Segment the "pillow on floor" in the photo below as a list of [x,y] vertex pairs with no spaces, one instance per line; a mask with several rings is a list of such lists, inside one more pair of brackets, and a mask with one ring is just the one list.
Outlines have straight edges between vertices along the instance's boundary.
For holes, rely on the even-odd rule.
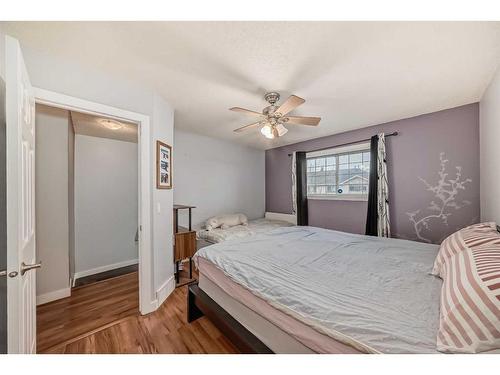
[[475,353],[500,349],[500,244],[489,237],[490,233],[485,230],[486,238],[477,237],[473,240],[471,236],[467,242],[461,237],[455,238],[451,241],[450,246],[458,245],[452,249],[452,254],[447,254],[446,259],[441,266],[440,274],[443,279],[443,284],[441,292],[439,327],[437,337],[437,349],[442,352],[455,353]]
[[467,248],[468,246],[473,247],[483,245],[490,243],[495,244],[500,244],[500,234],[497,230],[496,222],[486,222],[484,223],[475,224],[462,229],[450,235],[442,242],[431,273],[442,278],[442,268],[446,261],[454,255]]
[[223,215],[210,218],[206,222],[205,229],[210,230],[221,227],[221,229],[226,229],[233,226],[240,225],[248,225],[248,220],[245,214],[234,214],[230,215]]

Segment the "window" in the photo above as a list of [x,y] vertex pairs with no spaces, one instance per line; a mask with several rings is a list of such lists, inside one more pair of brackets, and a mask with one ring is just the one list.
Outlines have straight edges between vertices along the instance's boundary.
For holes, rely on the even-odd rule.
[[334,148],[316,152],[307,153],[307,192],[309,198],[328,199],[367,199],[370,165],[370,155],[369,144],[362,144],[353,146]]

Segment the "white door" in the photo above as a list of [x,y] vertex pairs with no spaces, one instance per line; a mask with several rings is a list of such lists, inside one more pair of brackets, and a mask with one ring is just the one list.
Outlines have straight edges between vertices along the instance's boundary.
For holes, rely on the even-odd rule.
[[35,257],[35,134],[35,105],[33,92],[25,66],[19,44],[15,39],[6,36],[5,47],[6,67],[5,71],[6,95],[7,183],[7,301],[8,305],[7,320],[8,353],[36,353],[36,285],[35,268],[37,267]]

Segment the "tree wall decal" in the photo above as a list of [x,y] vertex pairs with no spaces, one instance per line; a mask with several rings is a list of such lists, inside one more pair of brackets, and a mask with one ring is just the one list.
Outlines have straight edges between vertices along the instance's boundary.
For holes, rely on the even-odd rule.
[[445,152],[440,152],[440,169],[438,173],[439,179],[436,185],[431,185],[424,179],[419,176],[419,180],[423,182],[427,190],[433,193],[435,198],[430,203],[425,213],[421,213],[421,209],[411,212],[407,212],[409,219],[413,226],[418,240],[432,244],[432,240],[426,237],[423,232],[426,230],[431,230],[431,223],[436,221],[447,226],[449,218],[454,210],[458,210],[467,205],[471,205],[471,201],[463,200],[457,203],[457,197],[460,191],[466,189],[465,184],[472,182],[470,178],[464,179],[462,176],[462,167],[456,166],[455,178],[449,179],[446,170],[447,164],[449,160],[445,158]]

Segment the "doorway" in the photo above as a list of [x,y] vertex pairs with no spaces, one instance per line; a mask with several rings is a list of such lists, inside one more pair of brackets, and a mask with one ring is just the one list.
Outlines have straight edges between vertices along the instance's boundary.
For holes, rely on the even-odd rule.
[[151,240],[151,194],[150,187],[151,183],[150,158],[150,120],[149,116],[93,102],[38,88],[34,88],[35,103],[48,106],[90,115],[137,124],[138,150],[138,250],[139,302],[139,309],[141,314],[148,314],[157,308],[156,296],[153,292],[153,270]]
[[36,244],[36,258],[44,262],[37,274],[37,352],[46,352],[56,346],[89,332],[93,332],[122,318],[139,314],[138,251],[139,238],[138,209],[138,126],[133,123],[37,104],[36,109]]

